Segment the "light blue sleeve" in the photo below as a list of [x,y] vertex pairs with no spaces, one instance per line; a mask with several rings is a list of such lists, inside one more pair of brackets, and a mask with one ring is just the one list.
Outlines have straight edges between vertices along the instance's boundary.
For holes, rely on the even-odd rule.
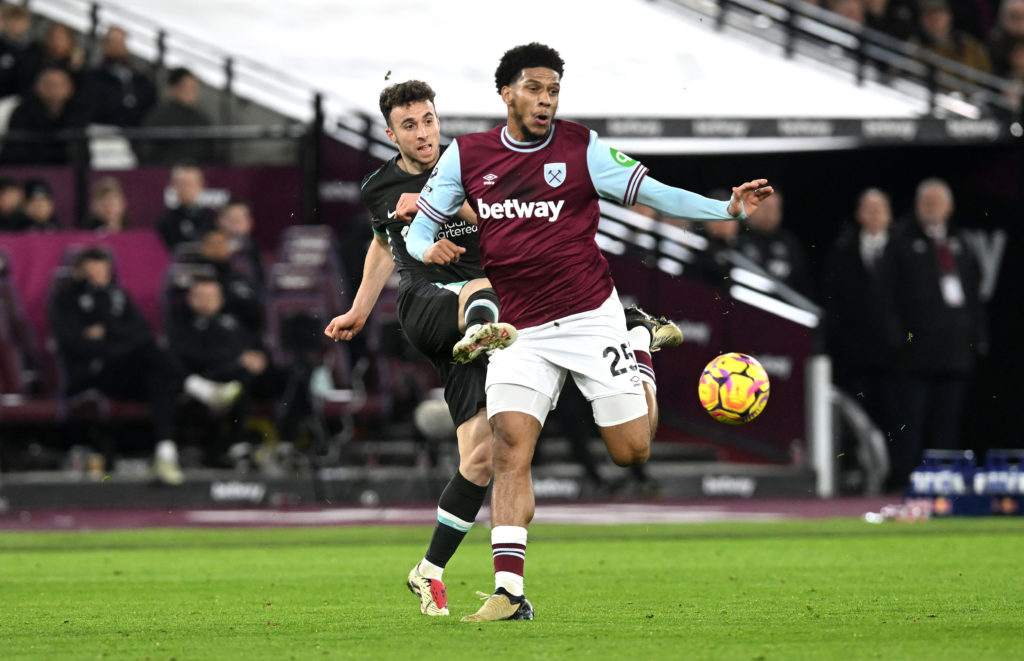
[[591,131],[587,152],[587,164],[590,176],[595,189],[600,196],[630,206],[635,203],[640,185],[648,170],[642,164],[601,141],[595,131]]
[[645,177],[639,187],[637,201],[666,215],[696,221],[735,220],[747,218],[744,211],[738,216],[731,216],[727,210],[729,202],[714,200],[686,190],[669,186],[649,177]]
[[465,191],[462,184],[461,173],[461,162],[457,142],[453,141],[442,155],[421,192],[417,204],[419,211],[414,218],[406,238],[406,248],[410,255],[422,262],[424,251],[436,242],[434,238],[439,226],[445,224],[461,207],[465,199]]

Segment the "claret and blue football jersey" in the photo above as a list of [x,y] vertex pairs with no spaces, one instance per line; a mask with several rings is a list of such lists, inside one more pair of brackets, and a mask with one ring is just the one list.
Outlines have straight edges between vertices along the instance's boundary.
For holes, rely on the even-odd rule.
[[678,209],[681,216],[728,219],[727,205],[646,179],[647,167],[603,143],[594,131],[570,121],[556,120],[544,140],[524,144],[511,139],[506,126],[457,138],[444,153],[422,191],[409,241],[424,224],[423,217],[440,225],[467,200],[478,216],[481,263],[502,303],[502,319],[522,329],[566,316],[599,308],[614,288],[609,267],[595,240],[600,215],[599,198],[606,198],[628,206],[650,197],[662,209]]

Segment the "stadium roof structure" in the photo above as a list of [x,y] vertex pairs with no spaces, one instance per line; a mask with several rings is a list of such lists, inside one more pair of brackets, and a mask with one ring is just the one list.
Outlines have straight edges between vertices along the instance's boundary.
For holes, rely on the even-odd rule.
[[[784,46],[731,31],[714,30],[713,21],[677,0],[547,0],[541,9],[529,4],[451,0],[428,3],[403,0],[292,0],[282,3],[247,0],[137,0],[130,9],[169,34],[168,63],[175,64],[174,44],[184,36],[209,44],[233,58],[279,74],[248,81],[235,73],[234,90],[290,117],[309,120],[313,113],[308,100],[280,92],[285,80],[324,93],[326,116],[344,132],[365,133],[365,121],[378,122],[377,97],[387,83],[415,78],[427,80],[438,93],[436,102],[446,134],[457,135],[494,124],[505,116],[493,82],[493,71],[503,51],[518,44],[539,40],[559,49],[566,62],[560,116],[584,120],[624,150],[645,153],[819,149],[847,149],[874,139],[897,142],[939,140],[1006,138],[1008,128],[999,122],[983,128],[947,128],[940,120],[917,122],[930,112],[925,97],[866,79],[859,85],[853,73],[800,53],[786,58]],[[211,57],[208,63],[185,63],[214,85],[224,75],[219,59]],[[101,21],[116,23],[122,6],[115,2],[102,3]],[[62,3],[54,0],[36,0],[33,5],[39,12]]]

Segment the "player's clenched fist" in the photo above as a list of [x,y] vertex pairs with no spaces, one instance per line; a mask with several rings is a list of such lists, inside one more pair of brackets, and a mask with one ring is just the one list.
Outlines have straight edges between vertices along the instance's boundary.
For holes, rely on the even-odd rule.
[[364,326],[366,319],[356,314],[351,310],[343,315],[335,316],[324,331],[325,335],[337,341],[350,341]]
[[466,249],[457,245],[448,239],[441,239],[425,250],[423,256],[424,263],[430,264],[445,265],[453,262],[457,262]]

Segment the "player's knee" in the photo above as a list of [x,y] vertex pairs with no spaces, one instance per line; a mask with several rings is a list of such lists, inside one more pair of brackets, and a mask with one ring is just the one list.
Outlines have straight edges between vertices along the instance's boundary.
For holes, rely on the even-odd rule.
[[518,435],[500,427],[495,427],[493,435],[491,461],[494,472],[522,469],[524,467],[529,468],[530,460],[530,454],[525,440]]
[[493,474],[491,444],[490,442],[479,443],[468,456],[462,457],[460,464],[460,471],[467,479],[476,484],[481,485],[487,484],[490,480]]
[[624,467],[644,463],[650,458],[650,440],[635,438],[626,440],[626,442],[613,445],[609,445],[609,451],[612,461],[619,466]]

